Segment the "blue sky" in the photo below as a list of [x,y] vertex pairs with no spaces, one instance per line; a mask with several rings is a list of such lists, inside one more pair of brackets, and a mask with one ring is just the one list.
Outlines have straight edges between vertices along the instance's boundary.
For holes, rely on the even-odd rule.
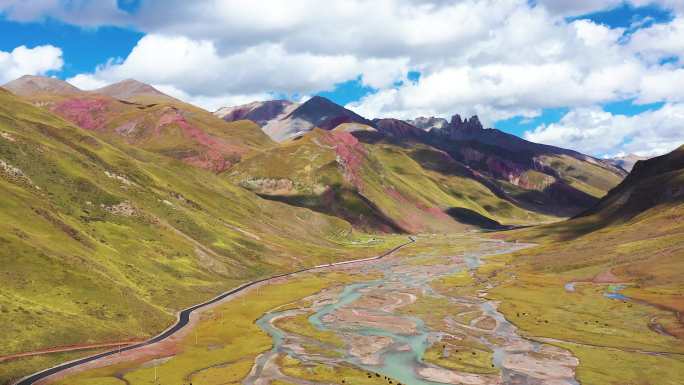
[[49,73],[64,79],[86,72],[93,71],[97,65],[105,62],[110,58],[125,58],[144,34],[131,29],[105,26],[97,28],[82,28],[51,19],[34,22],[25,23],[9,21],[3,17],[0,21],[0,51],[10,51],[21,44],[30,47],[48,44],[62,48],[65,65],[61,70]]
[[[565,0],[508,0],[491,3],[486,0],[436,2],[433,6],[419,6],[411,0],[393,0],[382,4],[360,0],[344,4],[332,0],[325,8],[310,0],[296,0],[289,6],[274,0],[251,4],[229,0],[186,2],[178,0],[64,0],[34,3],[10,0],[0,7],[0,79],[7,80],[23,71],[63,78],[82,88],[92,88],[130,77],[156,85],[162,90],[209,109],[259,99],[288,97],[299,100],[310,95],[322,95],[371,118],[390,116],[409,118],[422,115],[478,114],[487,125],[533,140],[570,147],[599,156],[629,152],[656,153],[665,151],[672,130],[664,114],[670,111],[675,117],[683,97],[676,86],[684,77],[680,58],[684,45],[678,42],[684,23],[678,3],[665,0],[612,0],[584,2]],[[646,124],[658,126],[650,140],[634,129],[617,130],[619,124],[629,127]],[[462,14],[464,21],[478,19],[479,29],[460,27],[454,19]],[[607,132],[621,137],[609,143],[601,143]],[[14,51],[24,45],[36,60]],[[38,56],[38,46],[52,47]],[[2,63],[3,52],[12,59]],[[397,16],[414,14],[408,19]]]

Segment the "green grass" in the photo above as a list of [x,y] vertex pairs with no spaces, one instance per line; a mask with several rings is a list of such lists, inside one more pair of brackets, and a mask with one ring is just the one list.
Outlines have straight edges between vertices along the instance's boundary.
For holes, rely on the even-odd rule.
[[[642,384],[675,384],[684,381],[682,340],[684,328],[675,313],[684,310],[684,287],[681,280],[684,269],[682,262],[684,225],[681,220],[684,207],[676,197],[667,194],[681,184],[681,171],[668,171],[664,174],[653,173],[626,179],[625,183],[615,189],[588,215],[565,222],[493,235],[500,238],[538,242],[539,246],[504,256],[498,256],[486,271],[479,269],[476,276],[498,283],[497,287],[489,292],[489,297],[501,301],[500,309],[528,338],[555,338],[555,344],[568,349],[579,358],[578,379],[583,383],[595,385]],[[607,276],[628,286],[621,293],[639,301],[614,300],[604,296],[610,285],[599,282]],[[660,334],[648,326],[654,319],[672,336]],[[576,290],[570,293],[563,288],[564,284],[577,281]],[[655,168],[673,155],[652,161]]]
[[615,173],[587,161],[581,161],[573,157],[565,155],[559,156],[541,156],[539,159],[542,164],[552,167],[560,176],[565,181],[571,186],[579,190],[597,198],[601,198],[611,189],[623,180]]
[[275,322],[275,326],[286,332],[301,335],[339,348],[344,346],[342,339],[334,333],[329,331],[320,330],[314,327],[308,320],[308,318],[312,313],[307,314],[302,314],[291,317],[282,318]]
[[557,344],[571,351],[579,358],[580,362],[577,372],[577,378],[580,383],[592,385],[615,385],[632,384],[639,385],[643,384],[654,385],[676,385],[681,383],[684,371],[684,359],[677,357],[656,356],[645,354],[625,352],[619,350],[590,347],[573,344]]
[[424,357],[424,361],[436,365],[461,372],[481,374],[492,374],[500,372],[497,368],[493,366],[493,352],[481,346],[480,347],[468,346],[458,342],[442,340],[434,344],[426,350]]
[[[0,273],[3,284],[0,294],[0,314],[7,323],[0,355],[72,344],[102,342],[148,337],[164,329],[175,319],[175,311],[208,298],[249,279],[336,260],[375,255],[402,242],[406,238],[392,237],[370,241],[371,237],[357,232],[347,222],[308,210],[266,200],[233,184],[224,177],[114,140],[108,141],[79,128],[44,110],[32,106],[4,92],[0,93],[0,158],[7,167],[0,168],[0,262],[4,267]],[[123,203],[134,208],[132,217],[116,213],[113,208]],[[45,358],[51,365],[60,361],[56,355]],[[3,362],[0,367],[2,382],[7,380]],[[46,362],[41,362],[26,371],[41,369]]]
[[142,361],[122,363],[80,373],[65,378],[55,383],[74,385],[95,383],[99,381],[108,381],[120,374],[131,385],[149,383],[154,377],[154,366],[157,367],[159,383],[182,383],[186,382],[201,383],[211,383],[220,378],[225,378],[224,383],[239,383],[248,373],[256,355],[271,348],[272,339],[253,322],[266,312],[313,294],[324,288],[364,278],[337,273],[327,274],[306,274],[285,283],[273,284],[245,293],[243,300],[239,298],[218,306],[206,312],[199,324],[179,342],[180,352],[169,359],[161,361],[152,361],[156,356],[149,356]]
[[[329,384],[346,384],[371,385],[388,384],[388,381],[382,376],[378,376],[373,373],[364,371],[354,367],[344,364],[335,365],[315,364],[304,363],[296,359],[286,355],[279,356],[279,363],[282,368],[283,373],[291,377],[304,379],[310,381]],[[398,382],[392,381],[396,384]]]
[[[433,148],[420,144],[406,148],[390,143],[342,145],[352,135],[342,132],[329,132],[315,130],[298,139],[250,156],[228,172],[231,180],[253,191],[276,200],[334,215],[349,221],[359,228],[376,231],[389,231],[399,229],[409,232],[446,232],[461,231],[469,226],[459,225],[459,219],[450,217],[446,212],[451,208],[462,208],[470,210],[477,215],[507,224],[526,224],[549,220],[550,218],[524,210],[497,196],[487,187],[463,172],[453,172],[462,166],[456,163],[445,169],[439,168],[443,155]],[[358,162],[349,167],[337,153],[348,148]],[[336,146],[344,148],[336,150]]]

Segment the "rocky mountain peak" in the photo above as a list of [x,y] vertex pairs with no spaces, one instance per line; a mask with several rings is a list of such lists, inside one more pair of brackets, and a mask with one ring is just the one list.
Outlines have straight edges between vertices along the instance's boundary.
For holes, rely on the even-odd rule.
[[453,130],[465,131],[470,133],[474,133],[484,129],[477,115],[474,115],[470,118],[462,119],[460,115],[457,114],[451,117],[450,128]]

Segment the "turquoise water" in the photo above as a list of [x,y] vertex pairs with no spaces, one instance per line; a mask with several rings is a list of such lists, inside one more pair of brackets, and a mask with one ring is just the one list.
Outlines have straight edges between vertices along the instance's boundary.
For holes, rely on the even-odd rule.
[[[407,317],[415,322],[417,326],[417,334],[406,335],[375,328],[359,327],[354,328],[354,333],[362,335],[388,337],[394,341],[394,346],[399,345],[408,346],[408,350],[398,351],[391,346],[381,353],[381,364],[376,366],[366,365],[361,364],[355,357],[345,357],[346,361],[362,368],[391,378],[401,383],[414,385],[439,385],[439,383],[427,381],[417,376],[415,370],[422,362],[422,358],[429,345],[428,339],[430,334],[421,319],[413,317]],[[336,302],[323,307],[309,318],[310,323],[321,330],[331,330],[320,320],[325,316],[346,305],[352,303],[361,297],[361,290],[370,287],[380,285],[382,281],[374,281],[364,283],[352,284],[345,287]]]
[[[369,291],[388,293],[396,291],[405,292],[406,289],[420,290],[423,295],[442,296],[432,291],[428,283],[435,278],[461,270],[477,268],[482,262],[477,254],[464,255],[464,264],[455,264],[449,268],[436,272],[417,267],[409,274],[405,266],[382,262],[373,264],[374,271],[384,271],[383,279],[346,285],[332,303],[322,306],[307,319],[315,327],[321,330],[367,336],[388,337],[394,342],[379,352],[380,363],[376,365],[366,365],[343,349],[337,351],[343,354],[341,360],[359,368],[391,378],[395,382],[407,385],[442,385],[441,383],[428,381],[418,376],[417,369],[434,366],[423,362],[423,357],[431,341],[438,340],[442,333],[430,332],[420,318],[408,316],[400,316],[415,323],[417,332],[410,334],[401,334],[375,327],[369,327],[352,324],[326,323],[322,321],[326,316],[345,306],[351,305]],[[290,350],[283,342],[289,337],[278,329],[272,326],[271,321],[278,316],[297,314],[297,310],[288,310],[280,312],[267,313],[257,321],[258,325],[272,337],[273,349],[257,358],[255,370],[243,384],[253,385],[255,379],[261,374],[266,363],[278,353],[285,353],[297,358],[307,359]],[[528,352],[539,352],[540,344],[527,340],[529,347],[514,351],[507,350],[505,345],[496,344],[482,335],[481,342],[493,350],[493,364],[500,369],[504,382],[511,383],[531,380],[528,373],[513,369],[507,369],[504,364],[508,355],[524,354]],[[508,322],[502,314],[498,312],[494,303],[486,301],[477,303],[484,314],[497,320],[497,327],[493,334],[511,341],[521,340],[514,325]],[[578,384],[573,378],[563,379],[569,384]],[[618,295],[619,287],[613,287],[610,294]],[[473,304],[472,299],[464,299],[465,303]],[[377,311],[382,314],[382,308]]]
[[479,256],[475,256],[467,255],[464,258],[465,261],[468,269],[471,270],[477,269],[482,264],[481,260]]
[[625,285],[609,285],[608,288],[608,292],[604,293],[605,297],[613,299],[626,301],[631,299],[631,298],[620,293],[618,292],[625,288]]
[[[347,362],[363,369],[389,377],[403,384],[418,385],[441,385],[438,383],[427,381],[417,376],[415,369],[422,362],[422,358],[429,345],[428,339],[430,334],[421,319],[413,317],[408,317],[416,323],[418,333],[409,335],[399,334],[376,328],[358,327],[354,328],[353,333],[361,335],[389,337],[395,342],[381,354],[381,364],[376,366],[362,364],[354,357],[348,356],[342,357]],[[320,320],[325,316],[344,306],[352,303],[362,296],[361,290],[374,286],[381,285],[384,281],[371,281],[367,282],[352,284],[345,286],[338,298],[334,303],[324,306],[308,318],[311,324],[322,330],[331,330]],[[296,356],[293,352],[288,351],[283,346],[285,336],[282,331],[272,326],[271,321],[287,312],[279,312],[267,313],[255,323],[272,337],[273,343],[272,353],[283,352]],[[268,353],[264,354],[256,362],[256,375],[260,373],[269,357]],[[399,351],[391,347],[408,346],[407,350]]]
[[630,298],[622,294],[618,293],[604,293],[604,296],[608,298],[619,300],[623,300],[625,301],[630,299]]

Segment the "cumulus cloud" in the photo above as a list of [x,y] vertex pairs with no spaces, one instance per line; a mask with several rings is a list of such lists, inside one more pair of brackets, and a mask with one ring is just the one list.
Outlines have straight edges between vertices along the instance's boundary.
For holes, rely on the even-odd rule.
[[550,11],[555,14],[566,16],[580,15],[607,10],[620,6],[625,1],[621,0],[537,0],[535,3],[546,7]]
[[212,96],[198,95],[192,95],[173,86],[162,84],[153,84],[154,87],[166,94],[191,104],[202,107],[210,111],[215,111],[222,107],[240,105],[255,101],[276,99],[276,95],[269,93],[241,94],[225,94]]
[[361,76],[362,84],[375,88],[384,88],[403,78],[407,72],[407,58],[388,59],[378,58],[360,59],[351,55],[330,55],[287,52],[282,46],[275,44],[261,44],[227,55],[220,55],[213,42],[208,40],[195,40],[182,36],[172,36],[151,34],[143,37],[124,60],[110,62],[100,66],[92,74],[80,74],[68,81],[85,88],[96,88],[103,84],[130,78],[134,78],[154,84],[171,86],[190,95],[201,95],[212,97],[228,94],[264,94],[266,89],[288,94],[315,92],[334,88],[335,84]]
[[555,14],[563,16],[575,16],[610,10],[622,5],[627,4],[636,7],[641,7],[651,5],[657,5],[661,7],[675,11],[680,11],[684,9],[684,1],[680,0],[537,0],[533,2],[545,7]]
[[[92,71],[67,80],[82,88],[90,89],[127,78],[141,80],[208,109],[250,98],[315,94],[360,77],[362,84],[376,91],[347,106],[371,118],[389,116],[408,118],[423,115],[479,114],[486,124],[515,116],[534,117],[547,108],[568,107],[576,111],[594,111],[594,106],[617,100],[634,99],[641,104],[662,101],[674,104],[684,102],[684,75],[679,58],[684,54],[683,0],[630,0],[634,7],[655,3],[678,14],[671,22],[631,28],[629,32],[584,20],[568,21],[568,17],[615,8],[625,3],[621,0],[357,0],[321,2],[317,0],[263,0],[259,1],[225,0],[145,0],[133,14],[121,11],[114,0],[44,0],[32,1],[0,0],[0,9],[9,19],[26,21],[50,17],[81,26],[130,25],[146,34],[126,57],[105,62]],[[409,70],[421,73],[419,81],[407,80]]]
[[656,63],[661,60],[673,57],[679,58],[684,57],[684,16],[678,16],[669,23],[661,24],[655,24],[647,28],[641,29],[633,33],[629,42],[629,47],[633,52],[637,53],[642,57],[652,63]]
[[635,57],[626,54],[619,41],[623,30],[613,29],[584,20],[567,23],[557,23],[543,10],[520,8],[513,12],[503,24],[490,32],[487,38],[472,42],[445,66],[425,66],[420,81],[392,89],[382,90],[349,106],[374,116],[420,111],[444,116],[454,112],[488,114],[482,119],[489,122],[518,115],[529,117],[539,113],[542,109],[569,106],[587,106],[612,100],[637,96],[645,65]]
[[10,20],[23,22],[40,20],[51,18],[82,26],[93,27],[104,25],[126,25],[129,15],[117,7],[117,0],[0,0],[0,11]]
[[0,84],[13,80],[23,75],[43,75],[50,71],[60,70],[63,65],[62,52],[60,48],[48,45],[37,46],[33,48],[28,48],[22,45],[13,49],[11,52],[0,51]]
[[598,155],[614,156],[620,154],[634,153],[641,156],[650,156],[662,154],[673,150],[684,142],[684,103],[670,103],[657,110],[648,111],[634,116],[616,115],[604,111],[599,107],[578,108],[570,111],[557,123],[542,125],[530,131],[525,132],[524,137],[529,140],[565,147],[573,148],[586,153]]

